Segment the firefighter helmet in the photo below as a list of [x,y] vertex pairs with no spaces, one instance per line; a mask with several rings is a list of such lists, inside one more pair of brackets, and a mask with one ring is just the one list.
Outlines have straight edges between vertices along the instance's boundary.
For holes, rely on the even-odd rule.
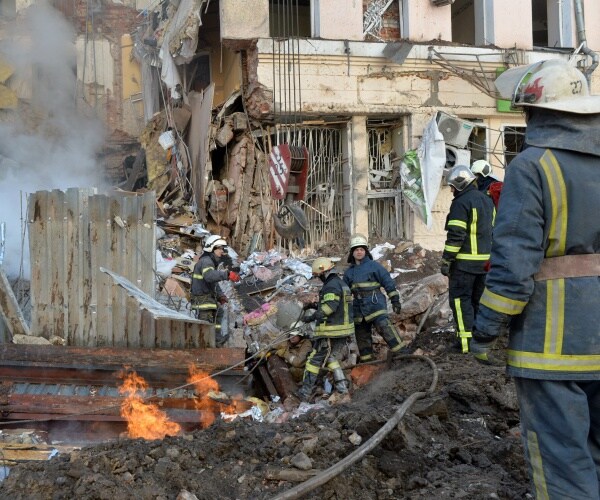
[[590,95],[588,83],[584,74],[565,60],[553,59],[541,61],[527,66],[516,67],[503,72],[495,81],[495,85],[501,96],[506,99],[511,99],[512,107],[535,107],[580,114],[589,114],[600,113],[600,96],[594,96]]
[[227,246],[225,239],[218,235],[210,235],[206,240],[204,244],[203,250],[209,252],[213,252],[216,247],[223,247]]
[[330,270],[334,267],[334,263],[330,258],[324,257],[320,257],[315,259],[312,265],[312,271],[313,275],[319,275],[325,272]]
[[484,177],[488,177],[492,172],[492,167],[488,161],[484,160],[477,160],[472,163],[470,170],[473,174],[478,175],[478,174]]
[[461,165],[457,165],[452,169],[448,175],[447,179],[447,183],[452,186],[458,191],[462,191],[468,186],[475,180],[475,176],[467,166]]
[[367,239],[364,235],[360,234],[355,234],[351,236],[350,243],[350,250],[352,250],[357,247],[363,247],[368,248],[368,244]]

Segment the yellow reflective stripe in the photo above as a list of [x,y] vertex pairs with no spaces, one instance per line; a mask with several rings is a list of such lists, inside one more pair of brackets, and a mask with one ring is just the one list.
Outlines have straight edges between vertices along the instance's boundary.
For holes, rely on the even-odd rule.
[[377,282],[362,282],[360,283],[354,283],[352,286],[352,290],[367,288],[372,289],[376,289],[373,287],[379,288],[381,283]]
[[565,296],[565,286],[564,279],[547,280],[546,301],[546,322],[545,326],[544,353],[561,354],[564,334],[564,318]]
[[541,166],[545,174],[549,186],[551,202],[551,218],[549,232],[549,244],[546,253],[546,257],[550,257],[561,256],[565,254],[567,227],[568,210],[566,188],[561,169],[556,158],[550,150],[546,150],[540,161]]
[[463,316],[459,297],[454,299],[454,303],[456,314],[456,319],[458,328],[458,332],[457,332],[460,337],[461,333],[465,331]]
[[[369,315],[364,318],[366,322],[370,321],[376,317],[380,315],[387,314],[387,311],[385,310],[379,310]],[[356,321],[359,322],[360,322],[360,320]]]
[[328,304],[324,304],[321,306],[323,311],[327,316],[331,315],[334,311]]
[[495,206],[493,209],[492,226],[496,225],[495,224],[496,210]]
[[481,304],[497,312],[498,312],[510,315],[516,315],[521,313],[527,304],[527,302],[507,298],[492,292],[486,287],[480,300],[480,304]]
[[320,371],[320,367],[317,367],[312,364],[308,362],[307,362],[305,366],[305,370],[310,373],[312,373],[318,375]]
[[396,290],[393,291],[388,293],[388,298],[393,298],[391,297],[399,296],[399,292]]
[[203,272],[210,271],[208,270],[213,270],[216,268],[212,267],[205,267],[207,268],[203,268]]
[[215,304],[210,303],[206,303],[204,304],[194,305],[193,308],[196,309],[204,310],[213,309],[217,309],[217,305]]
[[457,259],[478,261],[489,260],[490,256],[490,254],[470,254],[458,253],[456,257]]
[[372,354],[366,354],[368,355],[363,355],[358,358],[362,361],[368,361],[374,358],[374,355]]
[[318,325],[315,330],[315,333],[318,334],[322,333],[326,335],[331,334],[329,333],[334,333],[340,336],[343,335],[351,335],[354,331],[354,324],[346,325]]
[[195,273],[191,276],[195,279],[203,279],[203,276],[204,275]]
[[512,350],[508,350],[508,364],[513,367],[548,371],[573,371],[577,372],[600,371],[600,355],[567,355],[544,353],[538,353]]
[[327,301],[338,300],[341,298],[336,294],[332,293],[326,293],[323,297],[323,301]]
[[470,229],[470,233],[471,253],[472,254],[476,255],[478,252],[477,233],[477,229],[478,213],[476,208],[472,208],[472,220]]
[[327,364],[327,368],[332,371],[341,367],[340,363],[336,360],[332,362]]
[[447,224],[449,226],[454,226],[459,227],[466,230],[467,226],[467,222],[460,220],[449,220]]
[[445,250],[452,253],[457,253],[460,249],[462,247],[447,245],[444,246],[444,250]]
[[549,496],[546,483],[543,467],[543,463],[536,432],[532,431],[527,431],[527,446],[529,459],[532,469],[533,481],[536,492],[536,498],[540,500],[549,500]]

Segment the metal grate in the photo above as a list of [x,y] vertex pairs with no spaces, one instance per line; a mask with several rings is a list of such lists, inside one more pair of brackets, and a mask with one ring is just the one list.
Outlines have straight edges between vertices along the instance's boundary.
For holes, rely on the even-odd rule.
[[305,201],[302,205],[308,220],[308,230],[306,236],[306,243],[314,248],[340,240],[344,234],[343,203],[343,177],[342,168],[343,158],[342,151],[341,130],[337,128],[316,127],[312,128],[294,128],[278,129],[276,137],[276,144],[286,143],[297,146],[306,146],[310,154],[310,164]]

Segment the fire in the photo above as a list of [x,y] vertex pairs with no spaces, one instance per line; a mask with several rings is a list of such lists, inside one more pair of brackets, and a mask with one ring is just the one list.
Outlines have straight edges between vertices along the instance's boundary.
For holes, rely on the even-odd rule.
[[221,413],[237,413],[244,403],[239,396],[239,400],[231,399],[227,395],[220,392],[220,388],[217,381],[211,378],[209,374],[201,370],[197,369],[193,364],[188,367],[189,371],[188,383],[194,384],[196,394],[195,405],[200,412],[200,423],[203,429],[209,426],[215,421],[217,415]]
[[179,433],[181,429],[180,425],[174,422],[170,421],[165,412],[161,411],[156,404],[146,403],[141,394],[149,387],[144,379],[135,372],[123,373],[123,383],[119,388],[119,393],[127,396],[121,406],[120,413],[122,417],[126,419],[129,437],[134,438],[143,438],[148,440],[163,439],[167,435],[171,436]]

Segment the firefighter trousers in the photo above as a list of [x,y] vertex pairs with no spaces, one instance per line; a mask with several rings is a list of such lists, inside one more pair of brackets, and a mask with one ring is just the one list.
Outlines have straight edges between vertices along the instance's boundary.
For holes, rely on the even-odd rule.
[[472,336],[472,331],[479,304],[480,299],[485,287],[485,274],[475,274],[456,269],[454,265],[452,271],[449,277],[449,301],[453,314],[458,337],[463,353],[468,352],[470,339]]
[[372,332],[373,325],[377,331],[385,341],[392,352],[397,352],[403,347],[404,343],[401,339],[396,328],[391,322],[387,314],[376,317],[374,320],[368,322],[364,319],[359,323],[355,323],[355,336],[359,353],[359,361],[364,362],[369,361],[374,359]]
[[515,378],[515,382],[520,410],[521,432],[535,498],[553,500],[573,499],[582,500],[600,500],[600,381],[564,381]]

